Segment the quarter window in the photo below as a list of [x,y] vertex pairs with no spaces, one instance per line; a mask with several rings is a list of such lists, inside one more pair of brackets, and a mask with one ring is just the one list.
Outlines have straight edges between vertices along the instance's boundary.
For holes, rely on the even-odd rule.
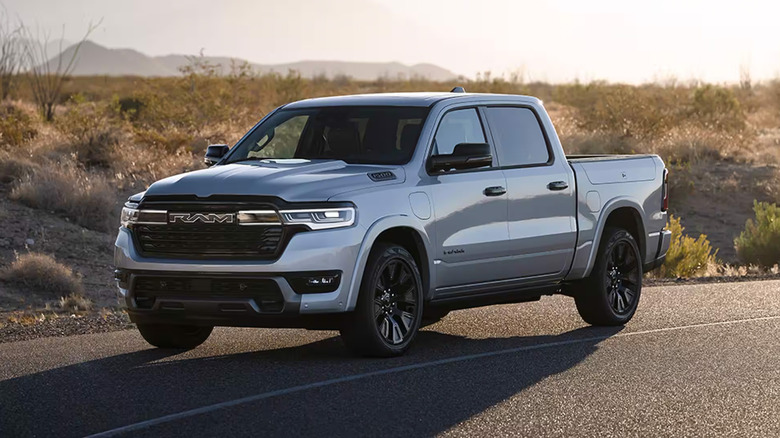
[[464,143],[485,143],[485,136],[477,112],[475,108],[464,109],[451,111],[445,114],[440,123],[435,136],[433,152],[434,155],[445,154],[451,154],[457,144]]
[[501,166],[536,165],[545,164],[550,160],[550,156],[546,141],[540,125],[533,111],[527,108],[513,107],[488,107],[486,110],[487,118],[498,152]]

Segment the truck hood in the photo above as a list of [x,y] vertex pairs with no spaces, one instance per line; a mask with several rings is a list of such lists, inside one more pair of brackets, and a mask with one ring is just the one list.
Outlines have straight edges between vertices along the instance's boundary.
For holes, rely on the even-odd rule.
[[[376,186],[401,183],[406,179],[403,169],[397,166],[384,166],[348,164],[339,160],[314,160],[288,159],[276,160],[248,161],[240,163],[214,166],[210,168],[172,176],[153,183],[145,192],[145,196],[174,195],[194,195],[198,197],[208,197],[214,195],[242,195],[275,196],[290,202],[310,202],[325,201],[340,193]],[[390,171],[395,175],[395,179],[389,179],[387,174],[377,175],[377,173]]]

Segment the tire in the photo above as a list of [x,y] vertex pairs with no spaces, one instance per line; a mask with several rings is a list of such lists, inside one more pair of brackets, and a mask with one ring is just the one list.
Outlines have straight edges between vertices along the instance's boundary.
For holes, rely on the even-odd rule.
[[355,354],[372,357],[390,357],[402,355],[409,347],[418,332],[422,319],[422,306],[423,300],[421,275],[413,257],[406,249],[398,245],[386,243],[379,243],[372,250],[365,269],[355,310],[345,320],[340,332],[345,345]]
[[607,227],[604,232],[594,266],[590,276],[582,281],[575,289],[574,297],[579,314],[588,324],[602,326],[618,326],[628,323],[635,313],[641,296],[642,278],[642,259],[635,238],[627,231],[621,228]]
[[196,347],[205,342],[212,332],[213,327],[188,326],[184,325],[162,325],[140,324],[137,327],[143,338],[150,344],[159,348],[182,349],[191,349]]

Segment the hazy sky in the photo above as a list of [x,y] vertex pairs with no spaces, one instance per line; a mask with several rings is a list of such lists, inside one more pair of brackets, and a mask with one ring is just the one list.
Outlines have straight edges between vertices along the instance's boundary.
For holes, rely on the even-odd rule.
[[206,55],[232,56],[267,64],[306,60],[398,61],[408,64],[430,62],[472,78],[481,71],[492,71],[494,75],[522,72],[529,79],[554,81],[607,79],[611,81],[638,82],[676,78],[681,80],[738,81],[741,66],[749,69],[754,79],[780,78],[780,3],[774,1],[662,0],[644,1],[574,0],[570,1],[480,0],[221,0],[2,0],[9,13],[58,36],[65,24],[65,39],[78,40],[90,21],[103,21],[89,39],[109,47],[133,48],[153,56],[174,53],[194,54],[203,49]]

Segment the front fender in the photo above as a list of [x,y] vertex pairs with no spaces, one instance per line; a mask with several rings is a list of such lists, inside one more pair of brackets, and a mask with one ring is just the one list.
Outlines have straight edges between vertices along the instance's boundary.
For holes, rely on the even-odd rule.
[[[347,299],[347,305],[346,309],[349,311],[354,310],[359,293],[363,275],[368,259],[370,253],[377,239],[383,232],[393,228],[405,227],[414,230],[419,236],[425,247],[426,254],[432,254],[432,246],[428,234],[420,221],[418,221],[415,217],[403,214],[385,216],[375,221],[368,229],[361,245],[352,278],[350,290]],[[427,257],[422,262],[427,264],[428,278],[429,279],[425,294],[426,299],[430,298],[432,289],[430,285],[435,284],[435,272],[433,268],[433,262],[431,257]]]

